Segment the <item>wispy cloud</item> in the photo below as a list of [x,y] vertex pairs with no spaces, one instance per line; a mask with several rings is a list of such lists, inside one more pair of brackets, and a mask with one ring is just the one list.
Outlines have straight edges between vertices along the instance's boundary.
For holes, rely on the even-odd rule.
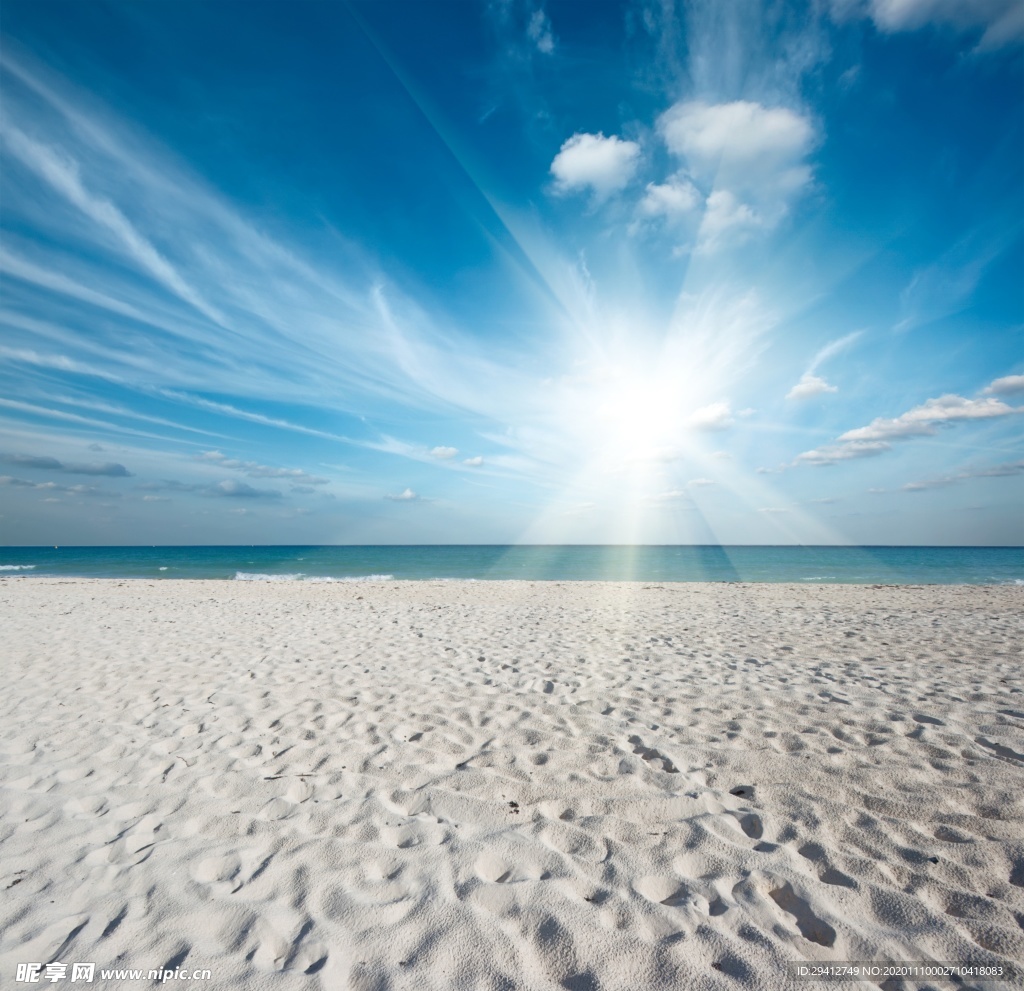
[[37,416],[60,420],[70,423],[94,428],[107,432],[119,433],[159,440],[167,440],[166,435],[160,435],[127,427],[108,421],[87,417],[61,410],[16,400],[0,399],[0,407],[2,407]]
[[[477,382],[506,379],[466,335],[447,325],[443,330],[352,244],[339,244],[329,260],[307,261],[253,225],[164,151],[113,119],[85,111],[44,77],[44,71],[3,54],[0,65],[14,82],[5,89],[4,142],[38,192],[24,202],[46,204],[39,218],[59,243],[81,243],[82,249],[70,260],[35,243],[31,259],[6,247],[0,259],[3,270],[20,281],[102,308],[118,321],[103,334],[65,331],[64,355],[47,357],[32,343],[9,336],[8,347],[55,369],[85,373],[89,351],[111,340],[100,374],[134,389],[166,390],[165,397],[222,414],[282,427],[284,419],[244,410],[245,404],[201,399],[196,393],[280,399],[337,411],[339,402],[363,412],[395,401],[410,409],[449,409],[461,405],[483,412],[495,401],[495,391],[476,387]],[[113,247],[138,277],[130,283],[105,261]],[[337,440],[332,433],[294,424],[292,429]]]
[[168,399],[222,415],[284,430],[349,444],[349,439],[339,435],[298,424],[278,417],[272,417],[252,411],[241,409],[230,404],[218,402],[174,390],[164,389],[159,393]]
[[406,502],[421,501],[421,496],[410,488],[407,488],[400,493],[396,494],[388,494],[383,497],[387,500],[401,502]]
[[82,181],[78,164],[68,156],[59,154],[54,148],[35,141],[12,124],[6,124],[0,132],[8,148],[23,164],[34,172],[72,205],[113,236],[130,258],[176,295],[216,323],[224,324],[224,316],[208,304],[166,258],[137,229],[113,203],[88,191]]
[[697,508],[693,506],[690,492],[685,489],[674,489],[652,495],[648,500],[654,504],[666,503],[676,504],[683,503],[685,508]]
[[82,484],[70,486],[60,484],[53,482],[38,482],[8,475],[0,476],[0,486],[5,486],[28,489],[49,493],[58,492],[71,495],[100,496],[111,498],[120,498],[120,493]]
[[942,27],[980,35],[975,50],[979,52],[990,51],[1024,42],[1024,10],[1018,0],[972,0],[966,3],[955,0],[868,0],[864,4],[853,0],[833,0],[833,5],[841,15],[849,16],[851,10],[865,10],[880,30],[891,33],[919,29],[926,26]]
[[540,53],[547,55],[553,54],[555,47],[555,40],[550,19],[543,9],[536,9],[530,16],[527,26],[527,35]]
[[927,401],[894,418],[879,417],[866,426],[846,431],[834,443],[799,454],[794,464],[831,465],[841,461],[877,455],[889,450],[892,442],[915,437],[934,435],[939,428],[959,422],[993,419],[1024,412],[1024,407],[1012,407],[998,399],[989,397],[970,399],[953,394],[947,394]]
[[919,268],[900,294],[901,318],[892,329],[898,332],[909,331],[959,313],[966,308],[988,268],[1016,238],[1022,227],[1021,220],[1011,214],[998,230],[987,227],[976,229],[955,244],[934,261]]
[[283,479],[304,486],[319,486],[328,484],[328,479],[312,475],[300,469],[269,466],[255,461],[230,458],[219,451],[207,451],[196,456],[196,460],[241,472],[250,477]]
[[916,492],[945,487],[973,479],[982,478],[997,478],[1017,476],[1024,474],[1024,459],[990,466],[966,469],[956,473],[925,480],[907,483],[902,487],[903,491]]
[[175,480],[166,479],[141,484],[137,488],[146,492],[171,492],[197,494],[202,496],[215,497],[253,499],[269,499],[274,500],[282,498],[282,493],[277,490],[258,488],[234,479],[228,479],[213,483],[188,483]]
[[729,403],[724,401],[719,401],[697,409],[690,414],[686,421],[687,425],[697,430],[725,430],[736,422]]
[[846,335],[828,344],[817,353],[797,384],[792,387],[786,397],[787,400],[802,400],[825,394],[838,392],[838,387],[832,385],[816,373],[821,365],[853,343],[861,335],[859,331]]

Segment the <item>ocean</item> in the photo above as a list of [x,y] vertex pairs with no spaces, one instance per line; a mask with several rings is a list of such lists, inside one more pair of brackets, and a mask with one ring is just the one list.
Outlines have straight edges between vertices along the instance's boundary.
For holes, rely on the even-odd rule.
[[1024,584],[1024,548],[990,547],[707,546],[625,546],[420,545],[414,546],[272,546],[16,547],[0,548],[0,577],[92,577],[138,579],[207,579],[265,581],[450,580],[611,581],[676,582],[692,581],[875,584]]

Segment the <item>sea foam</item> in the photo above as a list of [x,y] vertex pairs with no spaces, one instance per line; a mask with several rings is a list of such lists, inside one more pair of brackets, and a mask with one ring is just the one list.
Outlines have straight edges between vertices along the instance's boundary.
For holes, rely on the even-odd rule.
[[299,581],[327,583],[339,582],[393,581],[395,576],[388,574],[376,574],[361,576],[350,576],[340,577],[307,575],[303,573],[279,574],[251,573],[239,571],[234,576],[234,580],[245,581],[264,581],[268,582]]

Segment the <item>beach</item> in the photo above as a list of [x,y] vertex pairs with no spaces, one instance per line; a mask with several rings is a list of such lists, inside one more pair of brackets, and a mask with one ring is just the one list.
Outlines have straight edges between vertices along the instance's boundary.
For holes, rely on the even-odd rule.
[[[95,987],[134,988],[154,983],[131,975],[99,977],[105,969],[211,973],[191,985],[228,989],[618,989],[819,987],[795,969],[835,962],[944,961],[1009,968],[1024,959],[1024,586],[912,586],[484,581],[247,582],[0,577],[0,891],[0,985],[14,986],[19,964],[67,964],[95,964]],[[925,977],[906,981],[908,988],[953,986]],[[881,978],[841,986],[879,987]]]

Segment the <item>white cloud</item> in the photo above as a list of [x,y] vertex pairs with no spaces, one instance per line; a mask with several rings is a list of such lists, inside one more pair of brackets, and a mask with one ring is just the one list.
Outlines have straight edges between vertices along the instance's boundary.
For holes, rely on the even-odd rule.
[[983,395],[1001,394],[1002,395],[1012,395],[1024,393],[1024,375],[1010,375],[995,379],[989,386],[982,390]]
[[827,344],[816,354],[806,372],[802,375],[800,380],[787,394],[786,399],[801,400],[828,393],[838,392],[838,388],[830,384],[823,378],[815,374],[818,368],[825,362],[847,347],[860,336],[861,331],[855,331]]
[[820,377],[806,372],[797,384],[793,386],[787,394],[785,399],[794,399],[801,400],[828,393],[838,392],[838,388]]
[[976,49],[980,51],[995,49],[1024,41],[1024,5],[1018,0],[870,0],[868,7],[869,15],[879,29],[886,32],[897,32],[917,29],[929,24],[950,27],[963,32],[982,32]]
[[312,486],[328,484],[328,479],[312,475],[300,469],[292,469],[265,465],[255,461],[244,461],[237,459],[229,458],[219,451],[207,451],[196,456],[196,460],[214,464],[220,467],[242,472],[250,477],[263,478],[283,478],[298,484]]
[[[727,179],[760,185],[766,180],[788,183],[797,181],[798,176],[788,174],[795,167],[801,183],[806,180],[806,167],[797,164],[810,149],[815,137],[813,128],[807,119],[789,109],[780,107],[770,108],[747,100],[713,105],[699,101],[677,103],[660,117],[658,126],[670,151],[705,169],[725,170]],[[758,171],[769,175],[756,176]]]
[[744,242],[757,230],[770,226],[754,207],[738,199],[734,193],[726,189],[716,189],[708,196],[704,215],[698,237],[698,250],[702,253],[713,253],[728,243],[738,244]]
[[463,464],[472,467],[478,467],[484,464],[484,458],[481,456],[475,456],[463,460]]
[[576,133],[565,142],[551,164],[550,171],[556,181],[556,192],[567,193],[590,188],[599,200],[625,188],[634,175],[639,163],[640,147],[636,142],[621,139],[614,135],[607,137],[602,134]]
[[772,229],[787,213],[791,202],[811,183],[812,171],[805,161],[818,137],[811,120],[786,107],[768,107],[747,100],[712,105],[701,101],[686,101],[676,104],[659,117],[657,128],[670,151],[685,162],[687,170],[697,183],[711,188],[697,246],[705,252],[716,250],[728,242],[741,242],[759,229]]
[[457,448],[446,446],[436,446],[429,451],[431,457],[441,460],[447,460],[455,457],[459,453]]
[[247,483],[235,480],[224,480],[205,490],[204,494],[243,498],[281,498],[281,493],[274,490],[261,489],[255,488]]
[[534,43],[539,51],[544,54],[550,54],[554,51],[555,43],[550,20],[543,10],[538,9],[531,16],[527,26],[527,35]]
[[771,507],[758,508],[758,512],[766,514],[787,514],[790,510],[786,508]]
[[639,205],[639,211],[643,216],[652,217],[663,216],[669,218],[674,218],[689,215],[700,206],[703,198],[699,191],[689,179],[681,175],[671,176],[664,184],[648,183],[644,196]]
[[816,449],[804,452],[797,456],[795,463],[802,463],[814,465],[831,465],[840,461],[856,459],[880,454],[891,449],[891,445],[882,441],[868,442],[849,442],[842,444],[829,444]]
[[649,501],[656,503],[679,502],[690,502],[690,493],[685,490],[671,490],[651,496]]
[[686,420],[687,425],[695,429],[708,430],[718,430],[725,429],[733,425],[734,419],[728,402],[719,401],[695,410]]
[[967,399],[958,395],[948,394],[935,399],[931,399],[895,418],[876,418],[868,426],[848,431],[839,437],[839,441],[868,442],[934,434],[936,425],[964,420],[987,419],[1024,411],[1013,408],[995,398]]
[[385,495],[385,499],[393,501],[416,501],[420,500],[420,496],[410,488],[406,488],[402,493]]
[[1024,407],[1012,407],[995,398],[968,399],[954,394],[948,394],[928,401],[894,418],[879,417],[866,426],[844,432],[835,443],[799,454],[793,464],[831,465],[841,461],[880,454],[891,448],[891,441],[920,436],[934,435],[939,427],[961,421],[990,419],[1024,412]]
[[715,485],[715,481],[707,478],[696,478],[691,480],[686,484],[691,487],[703,487]]

